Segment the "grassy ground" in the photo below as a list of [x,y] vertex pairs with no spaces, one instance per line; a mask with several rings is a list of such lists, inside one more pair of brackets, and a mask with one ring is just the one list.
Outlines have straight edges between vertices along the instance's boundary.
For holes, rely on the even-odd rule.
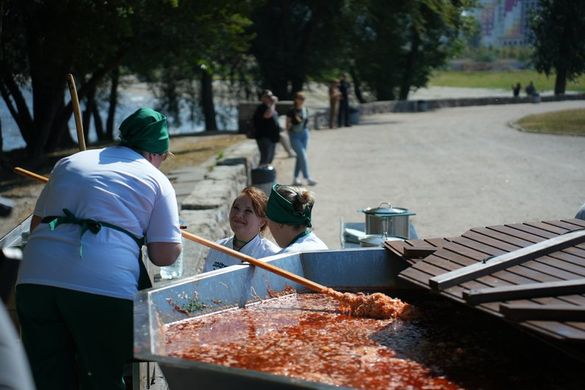
[[[554,90],[555,77],[552,75],[548,78],[544,75],[531,70],[518,70],[516,71],[471,71],[467,72],[461,71],[437,71],[430,80],[429,86],[478,88],[511,89],[512,85],[520,82],[523,88],[532,80],[538,91],[547,91]],[[585,75],[573,82],[567,83],[567,90],[585,92]]]
[[585,136],[585,109],[574,109],[541,114],[529,115],[515,123],[525,130],[531,132],[539,133],[560,134]]

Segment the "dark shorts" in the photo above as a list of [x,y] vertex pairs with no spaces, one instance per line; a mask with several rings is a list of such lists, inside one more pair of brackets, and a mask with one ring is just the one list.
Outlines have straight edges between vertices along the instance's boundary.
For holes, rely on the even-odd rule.
[[114,298],[43,285],[23,284],[16,287],[16,304],[22,331],[22,339],[38,390],[49,389],[125,389],[123,378],[125,364],[131,361],[133,354],[133,301]]

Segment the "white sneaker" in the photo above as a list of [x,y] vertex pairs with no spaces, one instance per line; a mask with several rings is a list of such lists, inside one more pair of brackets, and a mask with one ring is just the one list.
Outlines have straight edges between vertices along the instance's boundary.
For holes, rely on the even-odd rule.
[[313,186],[317,184],[317,181],[316,181],[312,179],[307,179],[307,183],[309,186]]
[[297,178],[296,177],[293,181],[292,185],[297,186],[301,186],[302,184],[301,180]]

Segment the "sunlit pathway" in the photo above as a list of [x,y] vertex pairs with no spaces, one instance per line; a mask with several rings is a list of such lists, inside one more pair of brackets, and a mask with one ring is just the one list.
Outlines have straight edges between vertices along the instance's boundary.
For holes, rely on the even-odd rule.
[[[364,222],[364,215],[357,211],[366,207],[375,207],[384,200],[417,213],[413,219],[420,237],[458,236],[471,227],[551,219],[572,218],[585,199],[585,137],[539,135],[519,132],[507,124],[527,114],[573,108],[585,108],[585,102],[567,102],[489,106],[443,109],[432,112],[401,114],[385,114],[363,118],[360,125],[341,129],[312,131],[309,147],[310,168],[319,185],[312,187],[317,199],[314,215],[316,233],[332,248],[339,248],[340,218],[347,222]],[[280,183],[291,184],[294,159],[285,159],[281,149],[275,162]]]

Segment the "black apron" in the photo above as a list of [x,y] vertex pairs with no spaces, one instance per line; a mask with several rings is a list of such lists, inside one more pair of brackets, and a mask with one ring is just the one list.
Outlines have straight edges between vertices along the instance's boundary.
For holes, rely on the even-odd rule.
[[[71,211],[65,208],[63,211],[66,216],[49,216],[45,217],[40,221],[43,223],[48,223],[51,230],[53,231],[59,224],[75,224],[81,227],[80,237],[88,231],[96,235],[104,226],[124,233],[133,239],[137,244],[139,249],[137,258],[139,265],[139,269],[138,290],[140,290],[152,287],[152,284],[142,259],[142,247],[144,243],[144,239],[136,236],[127,230],[116,225],[101,221],[97,221],[92,219],[82,219],[75,217]],[[82,257],[82,247],[80,247],[80,254]]]

